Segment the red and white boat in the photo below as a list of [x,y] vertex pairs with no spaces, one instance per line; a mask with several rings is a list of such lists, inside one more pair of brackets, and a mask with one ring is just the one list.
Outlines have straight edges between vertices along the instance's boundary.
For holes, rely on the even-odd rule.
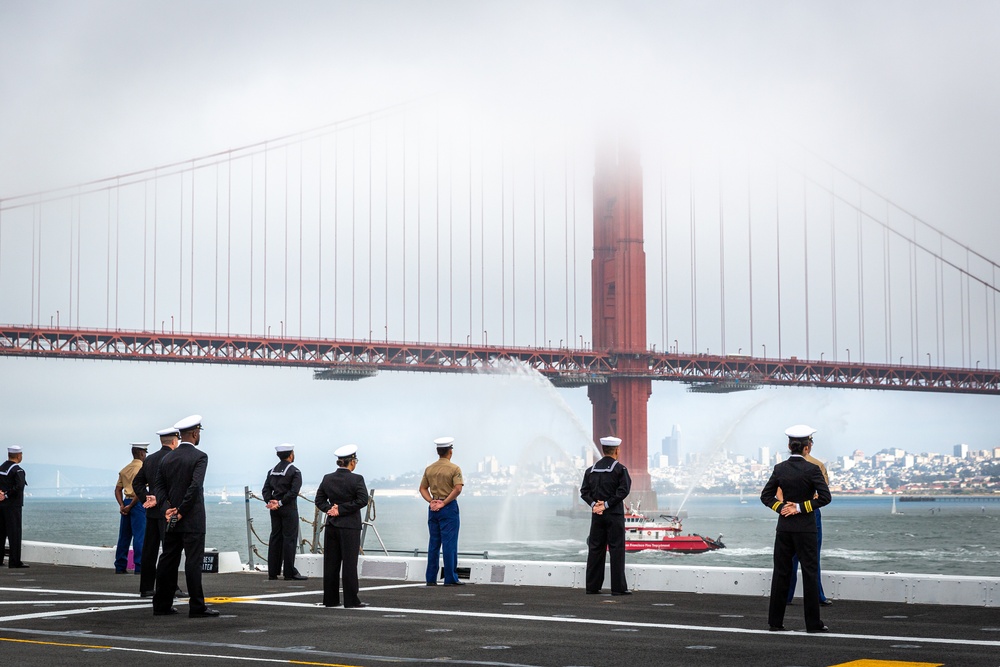
[[679,517],[671,515],[661,515],[656,519],[651,519],[630,506],[625,515],[626,552],[631,552],[647,550],[658,550],[685,553],[699,553],[724,548],[721,533],[716,540],[695,534],[681,535],[682,525]]

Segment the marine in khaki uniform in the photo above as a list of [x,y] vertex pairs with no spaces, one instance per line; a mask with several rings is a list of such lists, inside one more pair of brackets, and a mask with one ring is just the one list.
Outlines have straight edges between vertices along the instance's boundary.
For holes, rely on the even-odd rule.
[[420,483],[419,493],[429,505],[428,514],[429,543],[426,585],[432,586],[437,584],[440,554],[443,550],[444,586],[464,585],[457,576],[458,540],[460,525],[460,516],[457,498],[461,493],[464,485],[461,467],[451,462],[455,438],[443,437],[434,441],[439,459],[426,468]]

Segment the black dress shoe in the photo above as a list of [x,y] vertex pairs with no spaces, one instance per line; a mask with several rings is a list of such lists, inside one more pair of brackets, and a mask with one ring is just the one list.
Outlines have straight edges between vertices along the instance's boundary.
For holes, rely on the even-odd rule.
[[153,613],[154,616],[161,616],[174,615],[179,613],[177,609],[172,607],[168,610],[164,611],[160,611],[154,610]]
[[600,594],[601,591],[599,590],[586,590],[586,594],[597,595],[595,594]]
[[301,581],[308,580],[307,576],[296,573],[295,575],[289,576],[284,577],[285,580],[292,580]]
[[220,615],[220,611],[210,608],[206,608],[205,610],[198,612],[193,612],[189,613],[189,618],[196,618],[217,617]]
[[29,565],[23,563],[19,563],[21,564],[13,565],[13,564],[9,566],[9,568],[16,569],[24,569],[29,568]]
[[461,581],[457,581],[449,583],[444,583],[444,586],[461,586],[465,585],[465,583]]
[[140,593],[140,597],[144,598],[148,598],[153,596],[154,595],[154,591],[141,591]]
[[426,582],[426,586],[435,586],[438,584],[435,582]]
[[272,580],[276,580],[279,578],[276,576],[268,576],[268,580],[274,581]]
[[368,603],[360,602],[359,604],[355,605],[344,605],[344,608],[358,608],[369,607]]
[[807,629],[807,633],[825,633],[829,632],[829,628],[825,625],[821,627],[816,629]]
[[831,606],[833,603],[833,601],[829,599],[825,599],[827,600],[822,600],[818,603],[822,606]]
[[786,631],[786,629],[783,625],[781,626],[769,626],[769,631],[774,632],[781,632]]
[[632,591],[628,590],[625,591],[617,592],[612,591],[612,595],[615,596],[619,596],[632,595]]

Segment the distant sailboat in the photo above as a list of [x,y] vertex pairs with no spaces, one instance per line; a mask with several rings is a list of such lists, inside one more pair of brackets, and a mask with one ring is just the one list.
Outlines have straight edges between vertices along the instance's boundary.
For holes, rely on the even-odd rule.
[[743,498],[743,490],[741,486],[739,489],[739,502],[742,504],[747,504],[747,500]]
[[226,487],[224,487],[221,493],[221,498],[219,502],[220,505],[232,505],[231,501],[229,501]]
[[896,499],[894,495],[892,501],[892,506],[890,514],[893,515],[898,515],[903,513],[897,511],[896,503]]

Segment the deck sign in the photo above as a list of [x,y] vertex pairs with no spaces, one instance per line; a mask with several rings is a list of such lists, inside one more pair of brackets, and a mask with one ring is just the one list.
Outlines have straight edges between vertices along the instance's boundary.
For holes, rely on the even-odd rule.
[[201,567],[203,573],[219,573],[219,552],[206,552],[203,556],[202,569]]

